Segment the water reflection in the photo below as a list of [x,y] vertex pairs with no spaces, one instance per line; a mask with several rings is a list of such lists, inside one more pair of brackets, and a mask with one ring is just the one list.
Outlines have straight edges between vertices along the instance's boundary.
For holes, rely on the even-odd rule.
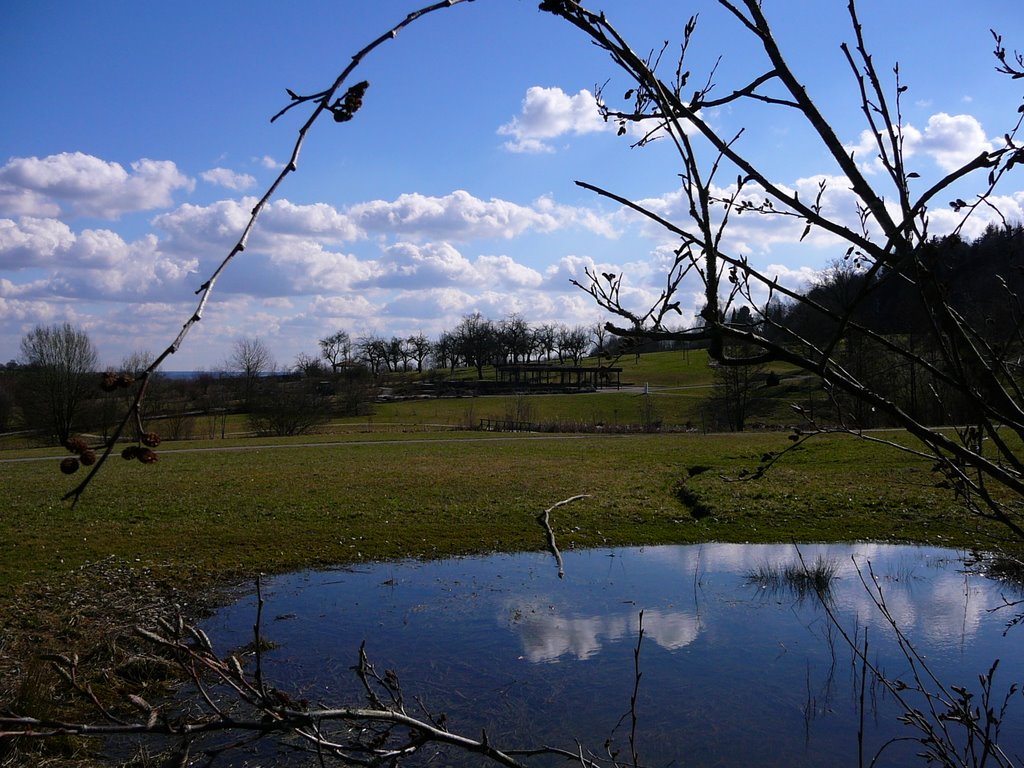
[[[522,643],[524,657],[531,662],[554,662],[567,655],[579,660],[588,659],[596,655],[605,643],[613,643],[638,635],[639,613],[632,611],[613,616],[568,617],[559,613],[539,614],[532,607],[527,615],[524,608],[514,608],[516,630]],[[666,650],[677,650],[693,642],[701,630],[700,618],[687,612],[653,609],[645,612],[644,625],[646,637]]]
[[[265,631],[279,646],[265,657],[265,674],[312,700],[335,704],[357,693],[348,669],[362,640],[379,669],[398,669],[407,693],[448,714],[452,728],[475,734],[484,727],[493,740],[516,746],[546,742],[572,746],[574,736],[599,748],[629,706],[639,611],[644,610],[643,683],[640,696],[641,756],[646,764],[807,765],[852,764],[857,758],[858,664],[817,601],[763,588],[749,578],[756,571],[822,559],[834,565],[829,604],[848,634],[860,640],[868,628],[872,658],[893,677],[906,676],[909,667],[895,644],[893,627],[880,614],[865,584],[881,588],[888,610],[940,680],[971,686],[1000,657],[998,691],[1024,679],[1019,631],[1002,636],[1006,617],[989,611],[1002,603],[1000,583],[964,570],[962,552],[869,544],[826,546],[704,544],[700,546],[565,552],[566,579],[559,581],[554,563],[544,554],[504,555],[475,559],[380,564],[352,571],[310,572],[275,578],[264,587],[265,615],[278,618]],[[250,640],[254,602],[250,597],[218,613],[204,627],[220,648],[240,647]],[[903,733],[891,698],[876,690],[870,698],[868,753]],[[1023,701],[1005,719],[1003,742],[1018,754],[1024,751]],[[887,751],[878,766],[912,762],[914,749]]]

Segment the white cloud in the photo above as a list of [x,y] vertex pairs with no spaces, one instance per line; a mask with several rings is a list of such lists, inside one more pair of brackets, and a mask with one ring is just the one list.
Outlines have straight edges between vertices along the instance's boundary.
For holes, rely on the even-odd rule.
[[[987,137],[981,124],[975,117],[965,114],[952,116],[946,113],[937,113],[930,117],[923,131],[910,124],[904,125],[904,155],[907,159],[920,155],[930,158],[941,170],[947,172],[957,169],[982,153],[994,149],[993,142]],[[861,133],[858,143],[845,146],[865,172],[876,173],[883,169],[876,141],[870,131],[866,130]]]
[[[296,205],[285,199],[270,203],[259,220],[253,236],[265,243],[275,235],[312,238],[330,242],[352,242],[366,237],[368,233],[445,241],[497,238],[508,239],[530,232],[546,233],[576,225],[608,238],[618,236],[609,219],[588,210],[559,205],[544,197],[530,207],[498,199],[482,200],[461,189],[443,197],[427,196],[415,193],[401,195],[393,201],[378,200],[357,204],[342,212],[327,204]],[[170,235],[174,246],[192,250],[230,246],[241,233],[257,200],[247,196],[239,200],[223,200],[204,206],[186,204],[154,218],[152,223]]]
[[197,259],[171,257],[159,251],[157,238],[151,234],[129,243],[110,230],[85,230],[79,234],[62,259],[62,265],[52,273],[51,282],[54,291],[67,296],[115,301],[151,299],[156,298],[173,299],[188,295],[182,291],[184,281],[198,269]]
[[387,315],[389,319],[402,318],[415,321],[418,327],[422,327],[425,332],[438,336],[442,331],[454,327],[462,316],[477,309],[479,297],[475,294],[456,287],[443,287],[411,290],[387,295],[385,305],[379,309],[378,322],[384,321],[383,315]]
[[614,225],[615,215],[603,215],[589,208],[580,208],[557,204],[551,197],[543,196],[534,201],[533,207],[537,212],[554,216],[566,226],[574,225],[611,240],[619,237],[620,233]]
[[910,146],[911,152],[919,151],[929,156],[945,171],[952,171],[968,162],[983,152],[994,149],[992,142],[987,138],[979,121],[971,115],[961,115],[951,116],[945,113],[938,113],[930,118],[918,144]]
[[562,290],[570,286],[573,279],[582,282],[586,280],[586,270],[594,271],[598,268],[591,256],[567,255],[560,258],[557,263],[548,267],[544,272],[545,288],[549,290]]
[[807,266],[793,267],[789,265],[773,263],[768,265],[764,270],[764,274],[770,279],[778,278],[779,283],[791,287],[807,287],[817,282],[822,274],[822,270],[818,270]]
[[594,95],[585,88],[571,97],[559,88],[549,88],[534,86],[529,88],[523,100],[520,113],[509,122],[499,127],[497,134],[513,138],[503,145],[510,151],[524,153],[554,152],[554,148],[546,141],[568,134],[575,135],[611,130],[599,113]]
[[480,238],[512,238],[527,231],[550,232],[567,225],[565,212],[546,212],[499,199],[481,200],[461,189],[442,197],[432,197],[414,193],[401,195],[394,201],[377,200],[352,206],[347,212],[358,225],[367,230],[410,237],[452,240],[464,240]]
[[132,163],[129,171],[119,164],[79,152],[66,152],[41,158],[35,157],[11,158],[0,170],[0,211],[41,216],[54,216],[59,211],[72,215],[116,219],[126,213],[170,206],[173,202],[173,193],[179,189],[191,190],[195,183],[179,171],[173,162],[142,159]]
[[442,242],[423,245],[404,242],[385,248],[374,276],[365,283],[374,287],[426,289],[454,285],[467,289],[483,287],[488,288],[525,289],[538,287],[543,279],[539,273],[507,256],[482,255],[471,261],[465,257],[451,244]]
[[311,237],[330,242],[344,242],[353,241],[363,237],[363,233],[348,215],[341,213],[332,206],[325,203],[318,203],[306,205],[296,205],[284,199],[269,204],[259,222],[259,227],[276,234]]
[[[784,246],[796,247],[801,245],[818,249],[839,248],[841,244],[839,237],[815,226],[801,243],[805,222],[797,217],[782,214],[782,206],[775,201],[775,208],[763,213],[753,210],[742,212],[738,208],[733,210],[721,242],[722,251],[734,256],[766,255]],[[787,195],[798,194],[800,200],[810,204],[817,201],[825,217],[856,232],[860,231],[856,202],[848,181],[844,176],[819,175],[797,179],[791,183],[776,182],[776,186]],[[689,215],[689,202],[682,190],[676,190],[660,196],[639,201],[641,205],[684,230],[696,232]],[[637,222],[647,237],[678,246],[680,238],[658,225],[629,212],[622,216]],[[768,196],[755,185],[747,185],[741,198],[757,208]],[[735,192],[735,183],[726,187],[712,186],[711,193],[717,199],[730,198]],[[719,222],[724,209],[719,206],[712,208],[712,216]],[[824,191],[819,189],[824,182]]]
[[372,278],[379,270],[372,261],[362,261],[356,256],[328,250],[320,243],[308,240],[295,243],[283,248],[274,249],[271,259],[262,267],[268,271],[269,291],[288,292],[300,294],[313,294],[327,292],[346,292],[354,290],[357,284]]
[[519,263],[507,255],[499,255],[495,256],[481,255],[474,261],[474,267],[477,273],[485,284],[502,286],[519,289],[529,289],[539,287],[543,279],[541,275],[535,270]]
[[40,267],[52,263],[57,254],[67,250],[74,241],[74,236],[67,225],[55,219],[23,216],[16,222],[10,219],[0,219],[0,267],[7,269],[17,269],[29,267]]
[[470,284],[479,283],[471,264],[458,250],[448,243],[429,244],[422,246],[411,243],[403,242],[384,249],[376,276],[368,283],[376,287],[408,287],[429,288],[458,283]]
[[150,235],[128,243],[118,234],[108,229],[87,229],[75,235],[65,223],[54,220],[24,217],[17,222],[0,218],[0,268],[48,270],[43,278],[16,285],[8,281],[7,296],[17,292],[39,296],[94,297],[117,301],[127,297],[151,295],[172,286],[177,286],[198,267],[195,259],[171,257],[158,252],[156,236]]
[[61,214],[61,207],[47,196],[33,190],[4,183],[0,175],[0,213],[5,213],[11,216],[56,217]]
[[256,198],[244,198],[240,200],[222,200],[206,206],[199,206],[187,203],[170,212],[158,215],[152,220],[152,224],[169,235],[163,246],[168,250],[195,253],[207,253],[212,249],[225,252],[219,256],[227,255],[225,249],[230,248],[238,239],[250,217],[252,208],[256,202]]
[[[987,205],[980,206],[970,213],[960,231],[962,236],[968,239],[973,239],[982,235],[989,225],[1002,225],[1004,219],[1012,223],[1024,223],[1024,190],[1009,194],[987,197]],[[930,233],[934,235],[948,234],[961,224],[964,218],[965,211],[957,212],[948,207],[935,207],[929,214]]]
[[356,327],[365,325],[366,321],[379,315],[380,309],[364,292],[341,295],[315,295],[309,304],[306,315],[312,318],[329,332],[341,327],[351,329],[350,333],[355,332]]
[[237,173],[226,168],[221,167],[217,167],[212,169],[205,171],[200,174],[202,179],[207,182],[214,185],[237,191],[244,191],[254,186],[256,182],[255,178],[249,174]]
[[[285,199],[268,204],[260,217],[247,245],[247,259],[250,272],[253,268],[251,252],[282,254],[281,261],[285,263],[298,260],[315,251],[318,263],[327,252],[324,245],[353,241],[364,237],[363,233],[349,217],[328,204],[296,205]],[[223,200],[204,206],[185,204],[172,211],[156,216],[151,222],[167,236],[161,243],[161,250],[171,253],[184,253],[202,257],[210,264],[223,258],[237,241],[248,222],[257,199],[252,196],[236,200]],[[320,270],[311,270],[309,274],[321,275]]]

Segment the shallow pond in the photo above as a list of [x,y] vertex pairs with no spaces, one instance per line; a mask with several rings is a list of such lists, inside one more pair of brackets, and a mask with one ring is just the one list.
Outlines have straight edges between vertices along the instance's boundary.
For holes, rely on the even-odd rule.
[[[877,765],[911,765],[921,745],[892,739],[921,734],[901,722],[893,695],[867,677],[842,632],[860,647],[868,640],[868,658],[894,680],[914,686],[913,668],[862,578],[878,586],[889,612],[921,658],[916,664],[947,684],[965,685],[981,697],[979,678],[1000,658],[994,686],[999,706],[1011,683],[1024,681],[1023,627],[1004,631],[1015,610],[998,606],[1022,596],[1019,587],[984,576],[977,566],[965,568],[964,553],[932,548],[873,545],[702,545],[565,552],[565,578],[559,579],[553,557],[540,553],[370,565],[349,570],[297,573],[264,581],[264,635],[278,645],[263,656],[265,674],[278,686],[323,704],[362,703],[352,670],[361,641],[377,670],[396,670],[408,702],[417,697],[434,712],[446,712],[450,729],[476,737],[484,727],[495,746],[515,747],[556,744],[573,750],[575,740],[600,753],[608,737],[628,755],[630,697],[635,683],[634,660],[642,614],[637,749],[642,764],[826,766],[858,764],[858,729],[863,722],[865,764],[887,744]],[[203,625],[219,650],[240,647],[251,641],[256,598],[253,594],[218,612]],[[1024,755],[1024,698],[1018,690],[1003,721],[1000,744],[1019,761]],[[817,583],[838,623],[831,621],[812,584],[798,577],[800,558],[812,569],[821,564],[831,577]],[[925,703],[909,690],[902,692],[915,707]]]

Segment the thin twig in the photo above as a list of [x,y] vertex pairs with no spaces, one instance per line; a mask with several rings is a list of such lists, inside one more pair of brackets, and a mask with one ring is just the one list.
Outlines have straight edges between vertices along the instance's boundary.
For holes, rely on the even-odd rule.
[[550,524],[550,513],[555,509],[581,499],[589,498],[589,494],[581,494],[560,501],[545,510],[537,516],[537,522],[544,528],[547,538],[548,548],[555,557],[559,579],[564,578],[564,566],[562,557],[557,545],[555,535]]

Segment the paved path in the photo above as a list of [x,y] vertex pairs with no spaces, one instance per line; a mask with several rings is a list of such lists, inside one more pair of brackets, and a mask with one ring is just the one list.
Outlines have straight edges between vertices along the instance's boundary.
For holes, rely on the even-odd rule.
[[[169,449],[162,448],[157,452],[161,455],[181,453],[232,452],[297,448],[392,445],[491,442],[576,440],[598,437],[621,436],[615,433],[571,434],[550,434],[538,435],[521,433],[517,436],[502,436],[459,438],[427,438],[333,441],[224,446]],[[0,464],[25,462],[56,461],[63,459],[67,454],[51,456],[15,458],[1,458]]]

